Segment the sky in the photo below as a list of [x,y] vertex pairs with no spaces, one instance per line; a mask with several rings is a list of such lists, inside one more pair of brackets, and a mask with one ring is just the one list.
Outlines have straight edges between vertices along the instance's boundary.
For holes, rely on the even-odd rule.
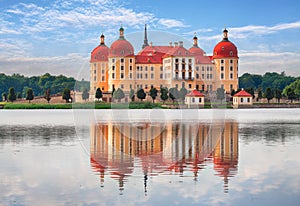
[[125,1],[113,0],[25,0],[21,1],[15,0],[0,0],[0,73],[10,74],[17,73],[27,76],[40,75],[48,72],[54,75],[62,74],[80,79],[89,79],[89,59],[90,53],[99,43],[99,36],[104,33],[107,47],[118,38],[118,30],[122,24],[125,30],[125,37],[133,43],[136,53],[141,49],[144,24],[146,23],[150,32],[148,38],[155,45],[168,45],[169,41],[177,41],[185,38],[184,45],[187,49],[191,46],[195,31],[199,40],[199,45],[208,55],[212,54],[213,48],[222,38],[222,31],[226,25],[229,32],[229,38],[238,48],[240,60],[239,70],[240,74],[247,73],[263,74],[267,72],[280,72],[285,71],[286,75],[300,76],[300,2],[295,0],[257,1],[246,0],[242,1],[224,0],[207,1],[197,0],[177,1],[163,0],[129,0]]

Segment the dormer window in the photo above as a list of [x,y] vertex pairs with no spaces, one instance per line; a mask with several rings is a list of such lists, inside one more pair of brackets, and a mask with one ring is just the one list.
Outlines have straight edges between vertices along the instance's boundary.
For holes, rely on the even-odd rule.
[[231,50],[230,52],[230,56],[233,56],[233,52]]

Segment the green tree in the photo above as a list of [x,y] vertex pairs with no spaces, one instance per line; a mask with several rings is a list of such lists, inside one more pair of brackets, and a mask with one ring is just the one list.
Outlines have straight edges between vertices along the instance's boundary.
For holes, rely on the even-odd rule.
[[186,96],[188,92],[186,88],[184,87],[182,87],[179,92],[180,99],[183,101],[185,100],[185,96]]
[[118,88],[113,94],[113,98],[118,100],[118,102],[120,102],[122,98],[123,99],[125,97],[124,93],[122,89]]
[[280,103],[280,101],[282,97],[282,91],[280,89],[276,88],[275,93],[275,98],[276,98],[278,103]]
[[142,88],[140,88],[137,92],[137,98],[141,100],[142,101],[144,101],[142,100],[146,98],[146,94]]
[[290,100],[291,100],[291,104],[292,103],[294,102],[292,101],[296,99],[296,96],[294,90],[290,87],[289,87],[285,89],[284,92],[285,96]]
[[34,98],[34,94],[32,88],[28,88],[26,91],[26,100],[30,101],[29,102],[30,104],[31,100],[35,99]]
[[8,93],[4,92],[2,94],[2,101],[5,102],[7,101],[7,94]]
[[9,89],[8,100],[12,102],[16,100],[16,96],[14,87],[10,87]]
[[50,89],[46,89],[45,92],[44,97],[47,101],[49,105],[51,98],[51,90]]
[[221,105],[222,103],[222,102],[225,97],[225,91],[223,87],[219,88],[216,90],[216,93],[217,99],[221,101]]
[[103,97],[103,94],[100,88],[97,88],[95,95],[95,98],[99,100],[98,101]]
[[268,87],[267,89],[266,87],[265,96],[267,99],[269,104],[270,100],[274,98],[274,93],[270,87]]
[[292,100],[299,99],[300,97],[300,79],[298,79],[296,80],[284,88],[283,92],[284,96],[285,96],[290,100],[291,100],[292,103],[294,101]]
[[63,90],[62,96],[62,100],[63,99],[67,102],[65,103],[72,102],[71,92],[70,89],[66,88]]
[[135,98],[135,93],[133,89],[131,87],[130,91],[129,96],[132,102],[134,102]]
[[179,99],[179,92],[177,88],[175,87],[171,88],[169,90],[169,95],[170,99],[172,99],[174,105],[175,99]]
[[153,104],[155,100],[157,96],[157,94],[158,92],[156,88],[152,86],[150,90],[150,95],[153,101]]
[[255,94],[253,93],[255,93],[253,88],[246,88],[245,91],[252,95],[253,100],[255,98]]
[[89,100],[89,93],[87,89],[85,88],[82,93],[82,99],[86,101],[88,98]]
[[163,86],[160,90],[160,97],[163,102],[164,104],[165,102],[169,97],[168,94],[168,89],[164,87]]
[[22,97],[22,93],[21,92],[17,92],[17,96],[16,94],[17,98],[17,99],[21,99]]
[[258,88],[258,94],[257,101],[258,101],[263,98],[263,96],[262,89],[260,88]]
[[231,91],[231,96],[233,97],[236,93],[236,92],[233,88]]

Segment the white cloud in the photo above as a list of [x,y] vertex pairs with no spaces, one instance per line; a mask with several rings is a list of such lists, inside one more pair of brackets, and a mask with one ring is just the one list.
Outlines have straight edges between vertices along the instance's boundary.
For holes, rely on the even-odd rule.
[[239,53],[240,61],[240,67],[239,65],[240,70],[239,73],[242,74],[246,72],[251,73],[263,74],[267,71],[272,72],[279,72],[285,71],[287,75],[298,76],[299,76],[300,54],[291,52],[246,52],[244,51]]
[[158,23],[168,28],[183,27],[189,27],[189,25],[186,25],[181,21],[173,19],[169,19],[163,18],[159,20]]

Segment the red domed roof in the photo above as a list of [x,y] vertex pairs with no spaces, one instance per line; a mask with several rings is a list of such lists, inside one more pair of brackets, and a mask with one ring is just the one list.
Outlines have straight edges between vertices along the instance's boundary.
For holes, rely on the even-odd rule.
[[125,39],[124,36],[124,29],[122,26],[119,30],[120,35],[119,39],[112,43],[112,44],[110,47],[109,57],[119,57],[134,56],[134,49],[130,42]]
[[90,62],[107,61],[108,61],[109,48],[104,44],[101,44],[95,48],[91,53],[91,57]]
[[134,49],[130,42],[129,42],[123,38],[124,39],[120,38],[117,40],[111,45],[109,55],[111,57],[118,57],[133,56],[134,54]]
[[228,40],[228,30],[225,28],[223,32],[224,37],[222,41],[217,44],[214,49],[212,58],[214,59],[217,58],[238,58],[238,52],[237,48],[233,43]]
[[192,46],[194,47],[191,47],[188,51],[194,55],[198,55],[197,56],[199,55],[204,56],[204,52],[205,53],[200,47]]
[[228,41],[220,41],[215,47],[213,53],[213,59],[218,58],[227,58],[225,57],[234,58],[232,57],[238,58],[238,53],[237,48],[232,42]]

